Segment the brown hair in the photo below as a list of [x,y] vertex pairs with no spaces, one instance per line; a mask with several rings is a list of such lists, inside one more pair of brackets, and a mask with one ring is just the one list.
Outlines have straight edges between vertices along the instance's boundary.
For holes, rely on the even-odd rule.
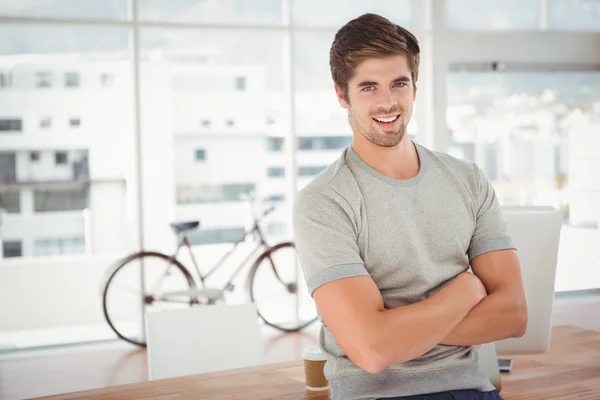
[[411,76],[416,89],[420,59],[420,50],[418,42],[415,36],[407,30],[379,15],[368,13],[348,22],[336,34],[330,50],[330,68],[334,83],[341,88],[344,99],[348,102],[348,82],[353,75],[355,68],[362,62],[370,58],[378,58],[396,55],[405,55],[411,72]]

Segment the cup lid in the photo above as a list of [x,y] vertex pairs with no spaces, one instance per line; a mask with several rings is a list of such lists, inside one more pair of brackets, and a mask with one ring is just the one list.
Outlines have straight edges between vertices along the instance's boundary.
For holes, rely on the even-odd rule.
[[327,359],[325,353],[322,352],[319,347],[315,347],[313,348],[308,348],[303,350],[303,357],[305,360],[314,361],[326,361]]

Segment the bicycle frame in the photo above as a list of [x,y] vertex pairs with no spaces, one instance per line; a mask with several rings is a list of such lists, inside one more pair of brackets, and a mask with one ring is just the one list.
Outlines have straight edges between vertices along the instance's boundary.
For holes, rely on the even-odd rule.
[[208,278],[221,267],[230,256],[235,253],[238,246],[250,235],[256,233],[260,241],[256,246],[246,257],[234,271],[222,288],[218,289],[218,293],[210,297],[221,297],[226,290],[233,289],[232,282],[238,275],[250,260],[258,255],[260,250],[267,251],[270,247],[265,240],[264,236],[259,225],[260,221],[267,215],[274,210],[274,207],[270,207],[258,218],[254,218],[252,229],[247,231],[236,241],[231,249],[227,251],[215,265],[204,275],[201,272],[191,247],[188,237],[185,233],[179,233],[179,239],[178,246],[172,257],[176,259],[182,247],[186,247],[192,261],[196,273],[202,288],[207,289],[205,283]]

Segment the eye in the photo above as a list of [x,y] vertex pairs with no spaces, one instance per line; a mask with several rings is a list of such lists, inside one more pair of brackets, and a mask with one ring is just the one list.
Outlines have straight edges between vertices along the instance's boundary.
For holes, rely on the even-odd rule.
[[362,88],[361,91],[370,91],[374,90],[375,87],[373,86],[366,86]]
[[399,87],[403,87],[407,86],[406,82],[398,82],[394,85]]

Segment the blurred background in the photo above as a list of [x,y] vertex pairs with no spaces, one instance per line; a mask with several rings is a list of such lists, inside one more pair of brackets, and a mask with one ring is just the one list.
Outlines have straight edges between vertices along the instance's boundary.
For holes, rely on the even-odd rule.
[[[290,215],[296,193],[330,163],[351,143],[351,130],[334,94],[327,54],[336,29],[364,12],[376,12],[411,30],[421,42],[422,54],[415,113],[409,127],[409,137],[425,146],[477,163],[492,181],[502,205],[549,205],[563,210],[564,218],[555,291],[581,291],[600,288],[600,0],[380,0],[369,3],[363,0],[19,0],[0,0],[0,318],[0,351],[114,338],[102,315],[101,292],[106,269],[118,259],[142,248],[172,253],[177,241],[168,223],[199,219],[201,226],[189,236],[201,267],[213,265],[242,234],[252,221],[249,206],[239,195],[253,193],[277,210],[260,223],[271,243],[292,239]],[[223,271],[225,277],[240,259],[234,259]],[[249,236],[242,246],[252,246],[257,238]],[[235,289],[232,298],[243,299],[243,292]]]

